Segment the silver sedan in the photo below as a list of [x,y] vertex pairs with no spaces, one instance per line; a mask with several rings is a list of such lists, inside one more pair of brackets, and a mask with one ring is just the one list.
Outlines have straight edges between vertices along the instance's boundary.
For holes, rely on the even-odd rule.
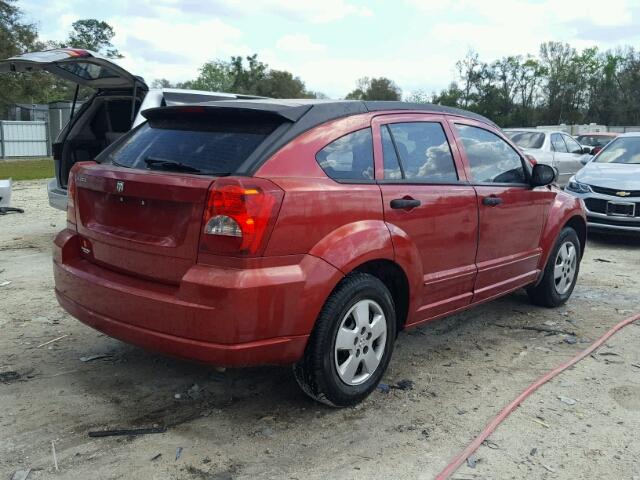
[[627,231],[640,233],[640,132],[624,134],[618,137],[601,150],[598,155],[573,177],[569,181],[565,189],[568,193],[583,199],[586,207],[588,224],[590,228],[601,230]]
[[572,176],[578,172],[591,158],[591,148],[582,146],[569,135],[561,131],[534,129],[515,129],[505,129],[505,132],[516,145],[525,153],[533,156],[537,162],[553,166],[558,172],[557,184],[564,186]]

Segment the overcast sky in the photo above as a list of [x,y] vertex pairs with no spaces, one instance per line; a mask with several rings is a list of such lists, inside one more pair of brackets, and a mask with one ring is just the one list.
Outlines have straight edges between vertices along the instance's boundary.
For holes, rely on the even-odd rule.
[[37,22],[43,39],[60,40],[66,38],[72,22],[80,18],[95,18],[107,21],[116,30],[115,45],[125,57],[118,63],[149,81],[159,77],[179,81],[195,78],[200,65],[212,59],[255,53],[272,67],[290,71],[304,80],[308,88],[338,98],[352,90],[358,78],[364,76],[386,76],[396,81],[405,94],[418,89],[431,93],[444,87],[454,78],[454,63],[472,47],[487,61],[506,55],[537,53],[540,43],[548,40],[565,41],[579,48],[596,45],[604,49],[621,45],[640,47],[640,0],[531,0],[527,1],[425,0],[185,0],[26,0],[19,3],[30,21]]

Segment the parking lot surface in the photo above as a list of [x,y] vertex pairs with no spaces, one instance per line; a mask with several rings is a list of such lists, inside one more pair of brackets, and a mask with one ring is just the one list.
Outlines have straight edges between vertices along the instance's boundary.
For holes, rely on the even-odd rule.
[[[0,218],[0,478],[9,478],[17,470],[31,470],[29,479],[118,479],[123,478],[180,479],[279,478],[303,479],[400,478],[431,478],[483,428],[487,421],[532,381],[587,346],[617,322],[639,311],[640,238],[591,235],[575,292],[567,305],[554,310],[530,306],[524,291],[475,309],[401,334],[383,383],[387,384],[358,407],[336,410],[314,403],[300,392],[288,367],[273,367],[220,371],[211,367],[168,358],[113,340],[79,323],[58,306],[53,293],[51,245],[54,234],[65,226],[65,214],[47,206],[45,181],[16,182],[12,202],[26,212]],[[640,478],[640,325],[634,324],[621,331],[593,355],[548,383],[525,402],[456,473],[453,478]],[[89,431],[151,427],[167,427],[166,433],[99,438],[88,437]],[[53,463],[52,441],[55,447],[58,470]]]

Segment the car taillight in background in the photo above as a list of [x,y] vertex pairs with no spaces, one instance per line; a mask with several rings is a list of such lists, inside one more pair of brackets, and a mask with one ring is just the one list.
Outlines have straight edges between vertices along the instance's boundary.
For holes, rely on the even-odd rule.
[[200,251],[204,253],[251,256],[256,256],[262,253],[274,224],[284,193],[281,189],[268,180],[255,178],[236,178],[229,177],[216,180],[210,188],[203,218],[203,231],[201,236]]
[[525,158],[529,161],[532,166],[534,166],[538,163],[534,156],[533,156],[530,154],[525,154]]
[[97,162],[89,161],[79,162],[74,164],[70,170],[67,185],[67,222],[75,226],[76,224],[76,212],[77,190],[77,183],[76,185],[78,171],[84,166],[93,165]]
[[77,164],[70,169],[69,176],[67,183],[67,222],[74,225],[76,224],[76,213],[75,209],[76,195],[76,180]]

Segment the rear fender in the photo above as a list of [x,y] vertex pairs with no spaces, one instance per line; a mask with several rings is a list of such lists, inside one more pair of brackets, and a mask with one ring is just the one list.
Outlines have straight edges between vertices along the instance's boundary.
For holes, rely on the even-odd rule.
[[420,302],[422,297],[424,281],[424,274],[422,264],[422,259],[418,248],[407,233],[396,225],[387,223],[394,249],[395,261],[404,271],[408,281],[409,287],[409,304],[407,314],[407,318],[405,324],[410,324],[414,321],[413,317],[420,306]]
[[334,230],[315,245],[309,253],[324,260],[346,274],[367,261],[381,259],[394,260],[394,250],[390,233],[385,223],[380,220],[366,220],[346,224]]
[[395,225],[388,224],[380,220],[368,220],[346,224],[335,230],[325,237],[312,248],[309,253],[324,260],[343,273],[339,278],[333,277],[329,287],[323,294],[325,300],[343,277],[367,262],[378,260],[387,260],[395,262],[405,272],[409,285],[409,302],[407,323],[411,322],[413,316],[418,307],[423,283],[422,261],[417,247],[406,233]]

